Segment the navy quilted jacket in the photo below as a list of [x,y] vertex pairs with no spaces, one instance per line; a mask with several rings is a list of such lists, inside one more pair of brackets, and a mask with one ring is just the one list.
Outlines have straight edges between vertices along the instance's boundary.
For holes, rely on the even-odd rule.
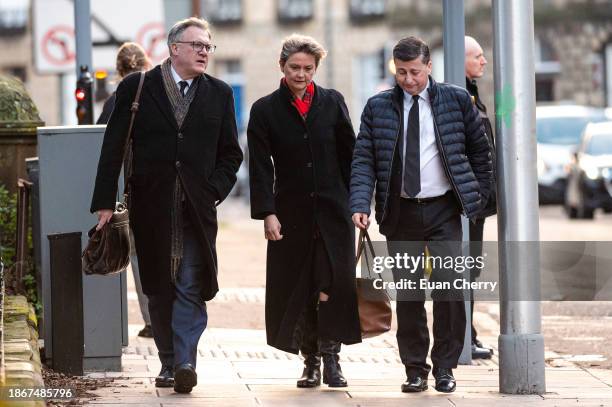
[[[434,120],[435,136],[445,172],[461,207],[463,214],[471,219],[478,213],[489,194],[492,166],[489,143],[477,111],[472,102],[469,94],[465,89],[449,84],[437,83],[430,77],[429,93]],[[350,213],[369,213],[372,194],[376,185],[376,219],[379,224],[384,220],[388,201],[391,170],[399,138],[403,131],[403,90],[398,86],[379,93],[369,99],[362,114],[360,129],[353,156],[350,189]]]

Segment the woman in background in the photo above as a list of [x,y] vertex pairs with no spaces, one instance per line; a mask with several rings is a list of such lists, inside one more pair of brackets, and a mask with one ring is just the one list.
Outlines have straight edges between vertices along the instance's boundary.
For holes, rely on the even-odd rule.
[[[146,71],[150,69],[152,65],[144,50],[138,43],[128,42],[121,45],[118,51],[116,59],[116,70],[120,81],[126,76],[132,73],[137,72]],[[143,329],[139,331],[138,336],[143,337],[152,338],[153,336],[150,318],[148,308],[148,300],[142,289],[139,273],[138,263],[132,234],[130,233],[132,253],[130,257],[139,305],[145,325]],[[114,108],[116,97],[114,92],[104,103],[103,110],[96,123],[97,124],[107,124]]]

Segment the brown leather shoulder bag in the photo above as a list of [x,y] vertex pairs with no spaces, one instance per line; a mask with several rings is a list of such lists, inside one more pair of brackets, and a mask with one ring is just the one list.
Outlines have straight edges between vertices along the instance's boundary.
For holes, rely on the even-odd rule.
[[125,172],[124,177],[126,181],[124,188],[123,202],[117,202],[112,218],[102,229],[96,231],[96,225],[88,232],[89,241],[82,255],[82,269],[87,274],[107,275],[117,273],[125,270],[130,261],[129,215],[128,211],[129,195],[129,182],[132,172],[132,134],[135,117],[139,107],[140,96],[144,81],[145,73],[141,72],[140,79],[135,98],[131,107],[131,116],[124,153]]
[[362,338],[370,338],[387,332],[391,329],[392,315],[392,311],[390,299],[388,293],[384,290],[375,288],[371,272],[373,259],[375,256],[374,248],[368,233],[366,230],[360,230],[359,240],[356,258],[356,266],[360,259],[365,263],[362,266],[362,270],[367,269],[368,273],[367,277],[356,278],[356,285],[358,305],[358,311]]

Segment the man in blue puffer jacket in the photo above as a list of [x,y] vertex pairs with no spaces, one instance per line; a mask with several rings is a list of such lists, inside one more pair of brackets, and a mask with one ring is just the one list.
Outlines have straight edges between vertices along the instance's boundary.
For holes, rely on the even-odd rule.
[[[372,193],[376,190],[376,219],[388,242],[390,257],[399,251],[391,242],[409,241],[428,242],[457,242],[462,240],[461,213],[471,219],[480,211],[489,194],[492,172],[491,151],[482,123],[467,91],[457,86],[435,82],[431,77],[430,49],[421,39],[409,37],[399,41],[393,51],[397,85],[370,98],[362,114],[360,129],[353,156],[350,190],[350,207],[354,224],[361,229],[368,228]],[[434,344],[431,354],[436,391],[454,392],[456,384],[452,371],[456,366],[463,347],[466,321],[465,310],[461,297],[443,297],[443,290],[433,290]],[[426,390],[430,367],[426,362],[429,345],[429,339],[423,293],[404,301],[398,292],[397,310],[398,326],[397,337],[400,356],[406,369],[407,379],[402,385],[402,392],[417,392]],[[429,280],[448,283],[456,275],[456,270],[434,269]],[[460,245],[447,243],[445,253],[435,251],[439,246],[427,243],[431,256],[447,254],[461,255]],[[409,278],[424,277],[422,268]],[[393,276],[397,281],[399,266],[395,267]]]

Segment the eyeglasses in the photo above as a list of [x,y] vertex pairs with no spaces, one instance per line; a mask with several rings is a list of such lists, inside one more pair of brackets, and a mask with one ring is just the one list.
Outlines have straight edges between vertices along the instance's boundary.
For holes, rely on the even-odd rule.
[[192,48],[195,52],[201,52],[205,49],[207,53],[214,53],[216,49],[216,45],[194,41],[177,41],[174,43],[179,43],[190,44]]

